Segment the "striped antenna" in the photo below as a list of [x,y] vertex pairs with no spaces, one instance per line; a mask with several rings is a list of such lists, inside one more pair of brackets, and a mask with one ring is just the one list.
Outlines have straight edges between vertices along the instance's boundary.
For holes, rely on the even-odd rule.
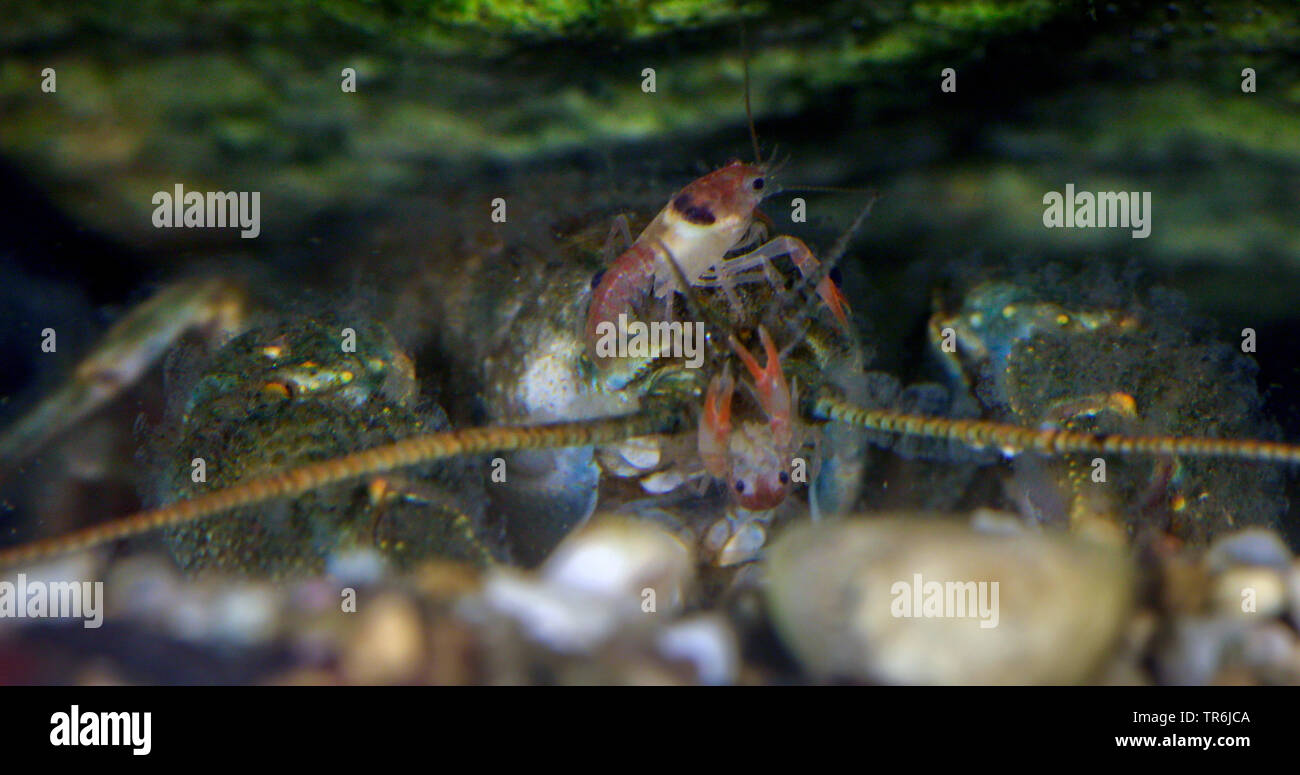
[[252,478],[239,484],[59,536],[0,550],[0,568],[26,564],[64,553],[83,550],[158,529],[177,527],[239,508],[259,505],[275,500],[295,497],[320,488],[402,468],[459,456],[501,451],[586,446],[653,434],[678,432],[686,423],[685,407],[659,406],[619,417],[563,422],[533,426],[508,426],[464,429],[414,436],[381,446]]
[[1300,463],[1300,445],[1262,440],[1169,436],[1132,436],[1120,434],[1098,434],[1055,428],[1030,428],[988,420],[943,418],[860,407],[836,397],[824,396],[814,403],[812,412],[815,419],[839,422],[869,430],[900,435],[954,441],[979,449],[995,448],[1009,456],[1031,452],[1052,457],[1074,453],[1198,457],[1295,464]]

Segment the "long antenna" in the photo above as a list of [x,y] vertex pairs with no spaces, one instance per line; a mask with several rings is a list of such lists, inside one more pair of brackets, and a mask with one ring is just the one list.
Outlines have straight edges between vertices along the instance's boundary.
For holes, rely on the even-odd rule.
[[741,46],[744,87],[744,97],[745,109],[754,153],[755,163],[761,165],[762,161],[755,124],[751,107],[749,57],[745,24],[741,21]]
[[1121,434],[1100,434],[1056,428],[1032,428],[981,419],[958,419],[910,414],[887,409],[871,409],[858,406],[833,396],[822,396],[812,404],[813,419],[840,422],[868,430],[900,435],[955,441],[977,449],[995,448],[1009,456],[1030,452],[1052,457],[1075,453],[1201,457],[1263,462],[1300,463],[1300,445],[1262,440],[1172,436],[1132,436]]
[[836,187],[826,186],[800,185],[783,185],[781,187],[781,192],[796,191],[827,192],[832,193],[863,194],[879,194],[875,189],[867,188]]
[[[802,298],[805,293],[816,288],[824,278],[828,276],[845,254],[852,237],[869,215],[880,197],[879,193],[873,191],[867,202],[861,209],[849,227],[834,244],[831,251],[808,276],[801,278],[790,292],[795,299]],[[800,333],[805,320],[814,315],[818,305],[822,303],[820,298],[814,291],[792,319],[786,321],[786,328]],[[772,305],[764,316],[764,321],[770,324],[774,322],[775,312],[782,305]],[[782,353],[789,352],[801,339],[801,334]]]
[[462,429],[414,436],[392,443],[259,476],[231,486],[62,535],[0,550],[0,568],[29,563],[64,553],[82,550],[151,531],[191,523],[234,509],[297,496],[319,488],[400,468],[458,456],[500,451],[581,446],[604,443],[640,436],[676,432],[688,422],[684,407],[660,404],[630,415],[529,426],[508,426]]

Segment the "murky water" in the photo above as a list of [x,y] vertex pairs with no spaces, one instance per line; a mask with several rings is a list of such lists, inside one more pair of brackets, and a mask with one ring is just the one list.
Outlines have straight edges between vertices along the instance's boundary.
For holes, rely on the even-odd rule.
[[[745,50],[736,19],[703,15],[645,26],[600,17],[502,35],[509,22],[300,19],[285,36],[274,13],[242,36],[201,28],[185,48],[123,45],[175,35],[166,19],[142,17],[108,31],[72,11],[30,12],[4,40],[0,183],[16,194],[0,215],[0,427],[10,427],[75,382],[85,413],[64,429],[51,421],[0,465],[0,547],[61,534],[254,475],[438,429],[611,416],[667,393],[695,416],[723,362],[752,383],[720,332],[707,375],[665,388],[644,374],[631,391],[596,388],[581,329],[615,216],[629,215],[634,237],[678,189],[731,159],[753,156],[745,117],[744,64],[761,152],[781,165],[764,206],[771,235],[794,234],[825,258],[874,190],[882,196],[838,266],[854,317],[846,335],[820,312],[821,335],[778,334],[803,397],[828,385],[876,408],[1094,432],[1300,440],[1299,318],[1291,301],[1300,285],[1295,64],[1284,57],[1300,33],[1281,3],[1245,8],[1229,3],[1080,15],[1049,5],[895,3],[771,11],[750,20]],[[683,613],[711,616],[721,639],[766,644],[757,675],[802,680],[816,675],[773,640],[775,624],[759,613],[765,546],[815,514],[948,511],[967,521],[980,508],[1016,514],[1022,529],[1065,533],[1099,515],[1121,528],[1138,571],[1134,605],[1177,621],[1197,607],[1142,596],[1174,563],[1203,563],[1205,548],[1246,527],[1265,527],[1300,549],[1295,473],[1282,464],[1141,458],[1110,461],[1110,489],[1098,496],[1092,459],[1010,461],[957,444],[835,430],[803,415],[814,481],[759,521],[735,511],[718,481],[702,475],[693,434],[653,449],[586,445],[503,456],[514,482],[494,481],[492,452],[369,478],[172,532],[135,537],[89,567],[215,607],[217,594],[168,567],[271,571],[263,629],[246,636],[262,646],[323,625],[287,615],[293,584],[328,588],[350,573],[395,595],[458,600],[462,587],[418,580],[427,558],[535,567],[595,509],[632,513],[688,548],[700,570],[680,571],[655,538],[600,535],[628,567],[667,562]],[[157,360],[144,363],[138,347],[105,359],[122,367],[76,383],[107,334],[161,289],[195,276],[230,279],[248,296],[237,352],[203,319],[163,342],[159,317],[137,327],[133,342],[158,340]],[[192,192],[259,192],[256,239],[231,226],[159,226],[157,196],[180,184]],[[505,582],[487,572],[491,615],[512,616],[519,642],[549,642],[518,608],[569,594],[555,579]],[[789,320],[799,307],[762,285],[733,302],[714,290],[698,298],[757,351],[756,322],[773,305]],[[528,660],[496,626],[439,612],[424,626],[471,630],[509,669],[445,680],[523,680]],[[339,553],[374,545],[406,574],[352,571]],[[362,332],[361,352],[339,360],[304,330]],[[115,603],[134,638],[172,627],[149,619],[150,604]],[[582,681],[617,680],[569,653],[554,674]],[[74,648],[32,673],[4,680],[45,680],[78,664]],[[763,403],[747,385],[737,392],[737,417],[763,422]],[[1070,656],[1068,680],[1096,679],[1093,653]],[[876,663],[835,677],[912,681]],[[347,674],[346,680],[430,680],[413,665],[407,672]],[[1209,680],[1213,667],[1160,673],[1159,680]],[[1258,680],[1289,682],[1295,674],[1254,664]],[[257,680],[286,665],[234,671],[232,680]],[[245,29],[246,12],[230,8],[226,29]],[[1052,195],[1087,191],[1051,212]],[[585,659],[601,666],[605,646],[589,646]],[[117,678],[149,671],[127,660]],[[196,639],[224,637],[214,623]],[[199,458],[213,476],[194,480]]]

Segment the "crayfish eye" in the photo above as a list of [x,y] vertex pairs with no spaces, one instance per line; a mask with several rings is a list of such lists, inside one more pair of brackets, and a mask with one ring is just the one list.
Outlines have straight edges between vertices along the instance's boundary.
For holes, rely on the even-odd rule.
[[745,486],[743,480],[737,480],[734,485],[736,492],[740,494],[744,494],[745,490]]
[[765,182],[764,178],[761,177],[754,179],[751,185],[754,190],[761,190],[765,187]]
[[789,476],[784,470],[778,473],[778,478],[781,484],[784,485],[789,483]]

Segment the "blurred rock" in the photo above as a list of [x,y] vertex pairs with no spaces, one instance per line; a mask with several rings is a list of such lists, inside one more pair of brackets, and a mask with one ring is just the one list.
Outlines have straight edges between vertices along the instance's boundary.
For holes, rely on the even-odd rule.
[[[1113,548],[1055,535],[1031,534],[1000,536],[978,533],[961,524],[911,514],[909,518],[875,518],[844,522],[801,525],[780,538],[769,555],[769,606],[781,637],[813,676],[885,683],[980,684],[1076,683],[1088,679],[1124,628],[1133,595],[1133,573],[1122,553]],[[978,612],[951,605],[972,592],[992,605]],[[913,611],[910,604],[923,598],[937,594],[940,608]],[[969,585],[957,595],[946,587],[953,583]]]
[[356,684],[376,684],[409,681],[415,678],[424,654],[424,636],[419,609],[413,601],[399,594],[383,593],[368,601],[359,601],[355,617],[361,619],[344,650],[341,661],[342,673],[348,682]]

